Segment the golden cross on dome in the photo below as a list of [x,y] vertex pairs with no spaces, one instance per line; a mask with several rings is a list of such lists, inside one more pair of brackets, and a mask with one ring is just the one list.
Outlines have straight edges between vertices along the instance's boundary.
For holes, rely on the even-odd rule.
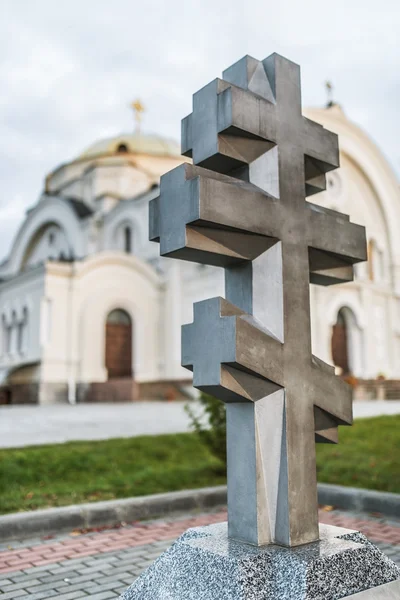
[[132,110],[133,108],[136,125],[136,133],[140,134],[140,127],[142,119],[142,114],[145,110],[144,106],[139,99],[137,99],[131,103]]

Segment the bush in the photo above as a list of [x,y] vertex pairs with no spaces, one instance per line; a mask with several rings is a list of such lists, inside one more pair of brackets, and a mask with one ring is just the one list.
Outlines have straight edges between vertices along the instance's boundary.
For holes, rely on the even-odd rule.
[[226,470],[227,457],[226,452],[226,413],[225,404],[221,401],[210,395],[202,393],[197,403],[195,404],[199,405],[200,410],[195,410],[192,403],[187,403],[185,408],[191,420],[191,427],[198,436],[201,441],[221,463],[221,470]]

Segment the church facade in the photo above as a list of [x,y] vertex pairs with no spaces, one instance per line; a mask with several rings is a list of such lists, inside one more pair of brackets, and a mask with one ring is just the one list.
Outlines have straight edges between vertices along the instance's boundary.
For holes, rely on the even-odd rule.
[[[183,162],[179,148],[174,142],[155,136],[128,134],[96,142],[77,158],[59,167],[47,176],[44,191],[35,206],[29,210],[16,236],[8,257],[0,266],[0,403],[41,403],[134,400],[140,398],[185,396],[191,394],[190,373],[180,366],[180,324],[192,321],[192,302],[224,293],[223,270],[159,257],[158,245],[148,241],[148,202],[159,194],[159,176]],[[337,104],[325,109],[306,110],[305,115],[339,134],[342,168],[327,175],[327,190],[312,197],[312,201],[350,215],[352,221],[362,224],[367,228],[369,262],[355,266],[355,280],[351,283],[325,288],[312,285],[310,293],[312,324],[313,354],[337,366],[338,372],[360,382],[400,379],[400,237],[397,233],[400,223],[400,193],[398,181],[384,157],[365,133],[348,120]]]

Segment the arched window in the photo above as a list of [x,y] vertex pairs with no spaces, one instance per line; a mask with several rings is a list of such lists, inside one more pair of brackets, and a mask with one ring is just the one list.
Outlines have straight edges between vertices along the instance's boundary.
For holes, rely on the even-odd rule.
[[132,249],[132,231],[130,226],[125,226],[123,236],[124,234],[124,251],[128,253],[131,253]]
[[385,280],[385,267],[384,254],[383,250],[382,250],[377,247],[376,250],[375,263],[376,261],[376,280],[380,281],[381,282]]
[[377,282],[385,280],[385,268],[384,253],[382,249],[380,249],[378,245],[374,239],[370,239],[368,242],[368,276],[370,281],[377,281]]
[[4,350],[8,355],[11,351],[12,331],[12,326],[11,324],[7,324],[5,317],[3,323],[4,327]]
[[109,313],[106,320],[105,351],[105,364],[108,374],[108,379],[132,377],[132,321],[130,316],[124,309],[115,309]]
[[375,244],[374,240],[370,239],[368,242],[368,273],[369,279],[370,281],[374,281],[374,277],[375,275],[374,271],[375,263]]
[[24,306],[22,319],[19,322],[17,328],[17,347],[18,353],[22,354],[27,351],[28,347],[28,310]]
[[130,325],[131,324],[131,320],[130,316],[125,310],[121,309],[115,309],[108,314],[107,319],[107,323],[116,324]]
[[2,315],[1,322],[1,355],[4,355],[7,351],[8,353],[7,342],[7,327],[5,315]]
[[10,329],[9,340],[9,350],[10,354],[15,354],[17,349],[17,316],[15,311],[13,311],[12,314],[12,319],[11,324],[9,328]]
[[124,143],[122,143],[118,145],[117,150],[118,153],[127,153],[128,151],[128,146]]
[[22,320],[18,322],[17,327],[17,350],[20,355],[23,351],[23,346],[24,326],[24,321]]

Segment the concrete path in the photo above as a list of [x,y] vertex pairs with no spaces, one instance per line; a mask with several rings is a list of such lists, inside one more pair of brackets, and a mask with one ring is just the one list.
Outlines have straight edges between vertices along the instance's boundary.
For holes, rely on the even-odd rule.
[[388,401],[377,400],[373,401],[355,401],[353,405],[354,413],[354,417],[357,418],[370,417],[382,415],[389,415],[400,414],[400,400]]
[[[189,430],[189,419],[184,410],[185,402],[165,402],[154,401],[129,404],[95,404],[36,406],[0,406],[0,448],[15,447],[53,443],[59,443],[75,440],[95,440],[142,435],[185,432]],[[354,417],[369,417],[382,414],[400,414],[400,401],[358,401],[354,403]]]
[[[41,600],[45,598],[63,600],[117,600],[119,594],[127,588],[142,571],[146,568],[182,533],[188,528],[226,520],[226,510],[216,512],[184,516],[169,520],[126,524],[120,528],[85,531],[75,531],[70,534],[51,538],[27,540],[0,546],[0,599],[5,600]],[[320,510],[320,522],[360,530],[394,561],[400,564],[400,520],[387,520],[360,513],[353,513],[335,510],[327,512]]]
[[174,433],[187,431],[189,427],[189,419],[184,410],[185,402],[165,402],[153,401],[128,404],[87,404],[73,405],[27,406],[20,405],[0,407],[0,447],[18,447],[41,444],[58,443],[75,440],[95,440],[167,433]]

